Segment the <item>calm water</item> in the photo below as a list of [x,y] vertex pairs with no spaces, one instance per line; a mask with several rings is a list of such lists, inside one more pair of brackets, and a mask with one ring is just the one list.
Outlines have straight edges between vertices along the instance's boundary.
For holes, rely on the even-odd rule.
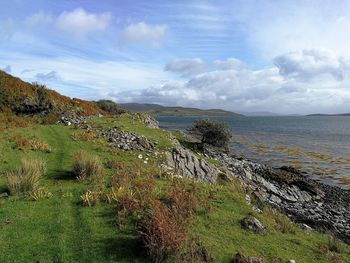
[[[228,123],[233,133],[233,138],[231,146],[237,154],[247,158],[275,166],[290,165],[310,173],[316,178],[326,183],[342,185],[350,184],[350,117],[216,117],[214,118]],[[179,129],[184,129],[190,126],[193,121],[198,118],[192,117],[163,117],[157,118],[163,128],[172,130]]]

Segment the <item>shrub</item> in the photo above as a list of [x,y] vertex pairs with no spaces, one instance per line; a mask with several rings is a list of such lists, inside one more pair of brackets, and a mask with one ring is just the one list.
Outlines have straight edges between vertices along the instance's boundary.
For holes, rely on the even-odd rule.
[[98,107],[104,111],[109,113],[110,114],[118,115],[119,114],[126,113],[127,111],[119,105],[116,103],[110,100],[100,100],[96,102],[95,102]]
[[8,188],[11,194],[22,194],[27,193],[31,191],[36,190],[40,177],[44,174],[46,169],[45,164],[42,160],[26,159],[22,159],[21,164],[18,168],[12,171],[8,172],[7,176]]
[[154,262],[161,262],[167,258],[178,254],[186,243],[188,239],[188,236],[182,224],[176,219],[176,215],[164,204],[157,200],[150,203],[149,210],[139,223],[138,226],[138,230],[142,242],[146,248],[150,256]]
[[229,128],[227,124],[226,123],[214,120],[206,119],[202,119],[204,120],[197,120],[195,121],[190,129],[192,133],[196,134],[196,135],[201,137],[201,142],[204,143],[219,147],[227,147],[230,139],[231,137],[231,133]]
[[196,189],[194,184],[191,189],[186,189],[185,185],[180,183],[176,183],[170,190],[170,194],[169,196],[171,209],[174,215],[175,214],[178,218],[178,220],[180,220],[185,223],[189,221],[195,214],[197,210],[198,205],[198,201],[196,195]]
[[91,179],[94,183],[98,184],[103,183],[105,173],[103,165],[101,161],[98,156],[93,155],[89,155],[86,151],[80,151],[75,154],[74,158],[73,167],[73,173],[79,181],[80,180]]

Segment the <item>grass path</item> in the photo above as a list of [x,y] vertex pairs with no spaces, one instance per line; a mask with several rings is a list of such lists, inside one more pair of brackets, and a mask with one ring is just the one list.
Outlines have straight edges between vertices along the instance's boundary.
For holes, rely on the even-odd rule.
[[[135,240],[132,233],[125,232],[118,235],[113,223],[115,216],[111,208],[103,205],[92,208],[82,207],[79,202],[81,194],[87,186],[71,178],[70,169],[73,154],[80,149],[91,151],[93,147],[87,143],[74,142],[70,136],[72,130],[62,126],[44,126],[34,131],[30,131],[48,143],[53,149],[52,153],[46,154],[31,152],[26,154],[43,157],[47,162],[48,170],[42,183],[53,195],[51,199],[35,201],[10,199],[1,205],[0,214],[0,262],[131,262],[135,260],[134,252],[129,248],[125,248],[125,244],[129,244],[131,248],[135,247]],[[20,155],[19,151],[14,155]]]

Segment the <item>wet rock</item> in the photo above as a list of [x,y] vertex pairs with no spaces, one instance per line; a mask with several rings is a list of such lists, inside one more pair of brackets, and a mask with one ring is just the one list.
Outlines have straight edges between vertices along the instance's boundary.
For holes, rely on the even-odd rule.
[[263,225],[258,219],[251,215],[249,215],[243,219],[241,223],[242,227],[246,229],[254,232],[258,234],[264,235],[267,233],[266,229]]

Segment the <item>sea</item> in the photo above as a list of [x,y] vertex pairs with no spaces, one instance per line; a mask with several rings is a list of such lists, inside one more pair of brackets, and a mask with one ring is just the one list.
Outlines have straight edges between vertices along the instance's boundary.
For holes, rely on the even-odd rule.
[[[224,122],[228,124],[233,134],[230,146],[234,153],[239,156],[276,167],[287,165],[308,173],[311,177],[324,183],[340,186],[340,187],[350,189],[350,117],[342,116],[296,116],[250,117],[239,116],[235,117],[209,117]],[[195,120],[200,119],[196,117],[158,116],[157,118],[162,128],[169,130],[181,130],[188,129]]]

